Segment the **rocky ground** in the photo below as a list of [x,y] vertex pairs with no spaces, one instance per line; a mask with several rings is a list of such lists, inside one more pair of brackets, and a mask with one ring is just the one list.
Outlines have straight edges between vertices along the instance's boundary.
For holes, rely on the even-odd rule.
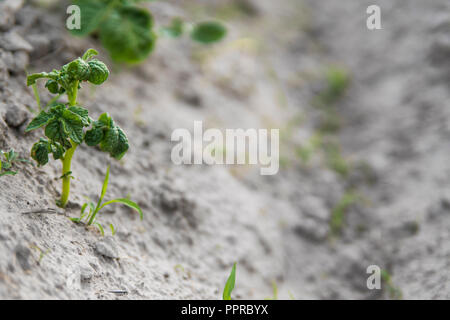
[[[218,299],[233,262],[239,263],[235,298],[260,299],[272,296],[272,285],[277,283],[279,299],[417,299],[450,299],[449,277],[450,255],[450,147],[450,8],[447,0],[428,2],[416,0],[339,1],[326,0],[244,1],[233,1],[193,2],[172,1],[149,3],[157,22],[164,24],[173,16],[181,15],[196,20],[207,15],[225,20],[229,31],[226,41],[212,47],[203,47],[186,40],[160,39],[153,55],[141,66],[126,68],[108,63],[113,72],[108,82],[97,88],[86,87],[78,99],[95,117],[108,110],[127,133],[132,147],[121,162],[114,161],[92,148],[80,147],[74,158],[71,201],[67,210],[57,209],[53,202],[60,192],[60,163],[54,162],[40,168],[26,163],[17,164],[18,175],[0,177],[0,299]],[[16,149],[25,158],[40,134],[23,132],[37,106],[31,89],[25,86],[25,71],[51,70],[82,54],[88,47],[101,47],[95,40],[73,38],[64,31],[64,8],[15,0],[0,1],[0,150]],[[179,128],[193,129],[193,120],[202,120],[208,128],[280,128],[280,172],[274,176],[260,176],[256,166],[174,166],[170,160],[172,130]],[[107,198],[129,196],[145,210],[143,222],[128,208],[116,206],[102,213],[99,220],[106,225],[112,222],[118,230],[115,236],[102,237],[96,229],[87,229],[67,219],[78,215],[85,196],[97,199],[108,163],[112,171]],[[366,28],[366,6],[377,3],[382,9],[382,30],[370,31]],[[383,269],[382,290],[367,290],[367,266],[376,265]],[[107,60],[107,52],[101,52],[102,59]]]

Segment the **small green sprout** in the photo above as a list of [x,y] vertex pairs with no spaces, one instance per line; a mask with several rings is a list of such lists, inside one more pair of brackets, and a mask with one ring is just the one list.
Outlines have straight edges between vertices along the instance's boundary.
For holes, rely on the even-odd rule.
[[234,289],[235,285],[236,271],[236,263],[234,263],[231,273],[227,281],[223,291],[223,300],[232,300],[231,298],[231,294]]
[[[156,44],[157,36],[154,30],[154,19],[150,12],[146,9],[139,6],[138,3],[149,1],[147,0],[72,0],[73,4],[79,6],[81,13],[81,28],[71,30],[72,34],[78,36],[86,36],[94,34],[98,35],[101,43],[109,52],[112,59],[117,62],[136,63],[143,61],[153,50]],[[187,30],[191,32],[191,38],[196,41],[203,43],[212,43],[220,40],[226,35],[226,28],[217,22],[202,22],[193,25],[186,23],[181,18],[174,18],[169,26],[160,28],[161,35],[172,37],[179,37]]]
[[275,280],[273,280],[272,283],[273,296],[269,298],[264,299],[266,300],[278,300],[278,287]]
[[[53,154],[54,160],[62,160],[62,188],[61,199],[56,203],[61,207],[65,207],[69,199],[71,174],[71,161],[77,147],[84,141],[88,146],[99,146],[101,150],[109,153],[111,157],[120,160],[129,148],[127,137],[122,129],[116,125],[112,118],[107,113],[103,113],[96,122],[89,116],[88,110],[77,104],[77,95],[82,83],[88,82],[98,86],[106,81],[109,75],[109,70],[103,62],[92,58],[99,53],[93,49],[88,49],[83,56],[65,65],[61,69],[29,75],[27,79],[27,86],[34,85],[38,79],[47,79],[46,88],[53,94],[67,94],[69,104],[53,103],[47,111],[41,111],[30,123],[26,129],[27,132],[44,127],[45,136],[32,146],[31,156],[41,167],[49,162],[49,154]],[[86,131],[84,129],[91,127]]]
[[32,163],[28,160],[24,159],[18,157],[18,153],[16,153],[12,148],[10,151],[6,152],[2,150],[0,150],[0,178],[1,176],[10,175],[16,175],[18,171],[14,171],[10,170],[15,162],[19,162]]
[[381,277],[383,281],[386,285],[388,290],[389,296],[391,299],[400,300],[403,298],[403,294],[401,290],[393,284],[390,273],[387,270],[383,269],[381,271]]
[[45,251],[41,249],[41,248],[36,245],[32,245],[31,248],[36,249],[39,253],[39,257],[37,261],[37,264],[40,265],[44,257],[51,251],[50,249],[46,249]]
[[359,195],[353,192],[346,192],[342,197],[338,204],[334,208],[331,215],[330,224],[330,231],[332,235],[336,235],[341,232],[343,227],[345,214],[350,206],[354,204],[362,198]]
[[330,168],[343,177],[346,177],[349,173],[350,169],[350,165],[344,157],[342,156],[341,149],[338,143],[331,141],[324,143],[323,147],[326,155],[326,162],[329,168]]
[[332,104],[339,100],[345,93],[348,88],[350,84],[350,76],[347,71],[343,68],[337,67],[330,67],[327,71],[325,75],[326,81],[326,87],[320,95],[322,101],[326,104]]
[[[109,180],[110,166],[108,166],[102,188],[100,198],[96,204],[88,198],[88,202],[83,205],[81,209],[80,218],[70,218],[73,222],[80,223],[84,223],[88,226],[91,225],[96,225],[99,229],[102,235],[104,235],[104,229],[102,225],[96,221],[97,214],[106,206],[110,204],[116,203],[120,203],[125,205],[135,210],[139,213],[141,221],[143,218],[143,213],[140,207],[136,203],[132,201],[127,198],[121,198],[110,200],[104,203],[103,200],[107,190]],[[115,235],[116,230],[111,223],[109,226],[112,232],[112,235]],[[86,210],[89,209],[89,211]]]

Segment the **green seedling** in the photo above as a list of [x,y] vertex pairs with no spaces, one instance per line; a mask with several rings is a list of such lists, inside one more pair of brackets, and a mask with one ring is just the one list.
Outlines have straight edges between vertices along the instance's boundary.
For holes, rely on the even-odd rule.
[[50,249],[46,249],[45,251],[41,249],[41,248],[36,245],[32,245],[31,248],[36,249],[39,253],[39,257],[37,261],[37,264],[40,265],[43,259],[50,251]]
[[[71,33],[77,36],[99,35],[98,36],[102,44],[108,51],[112,59],[117,62],[136,63],[143,61],[153,51],[157,39],[157,35],[154,31],[154,20],[150,12],[146,9],[138,6],[139,3],[150,1],[148,0],[73,0],[72,3],[80,7],[81,21],[81,28],[71,30]],[[224,37],[226,33],[226,29],[217,22],[203,22],[193,25],[185,23],[181,18],[175,18],[170,25],[159,29],[162,36],[179,37],[186,31],[190,32],[192,40],[207,44],[218,41]]]
[[325,87],[318,95],[314,101],[315,106],[322,111],[320,123],[320,130],[324,133],[332,134],[337,132],[341,128],[342,122],[336,107],[337,102],[344,96],[350,84],[350,77],[348,73],[345,69],[337,67],[330,67],[325,74]]
[[393,284],[390,273],[386,270],[382,269],[381,272],[381,278],[387,287],[390,299],[401,300],[403,296],[403,295],[402,291],[397,287]]
[[273,296],[265,299],[266,300],[278,300],[278,287],[275,281],[276,280],[272,281],[272,284]]
[[337,143],[329,141],[331,142],[324,143],[323,147],[325,152],[326,158],[326,162],[329,168],[330,168],[343,177],[347,177],[350,170],[350,165],[342,155],[340,146]]
[[320,97],[323,103],[328,105],[336,103],[340,98],[344,95],[348,88],[350,83],[350,77],[348,73],[345,69],[338,67],[332,67],[327,70],[325,75],[326,85],[325,89],[321,92]]
[[117,126],[108,113],[103,113],[96,122],[88,115],[88,110],[77,103],[77,95],[82,83],[88,82],[98,86],[106,81],[109,75],[109,70],[103,62],[92,58],[99,53],[93,49],[89,49],[83,56],[65,65],[61,69],[29,75],[27,79],[27,86],[34,85],[38,79],[47,79],[46,88],[53,94],[67,94],[69,104],[55,103],[46,111],[41,111],[31,122],[26,129],[27,132],[45,127],[45,138],[42,138],[32,146],[31,156],[41,167],[49,162],[49,154],[53,154],[54,160],[62,160],[62,188],[61,199],[56,203],[61,207],[66,207],[69,198],[71,175],[71,164],[72,158],[78,146],[84,142],[89,146],[99,146],[102,151],[109,153],[111,157],[120,160],[125,154],[129,147],[127,136],[121,128]]
[[331,235],[337,235],[341,233],[344,222],[345,214],[350,206],[354,204],[362,198],[353,192],[346,192],[343,196],[339,202],[332,211],[330,222],[330,229]]
[[313,154],[319,150],[322,147],[323,143],[323,138],[321,133],[315,133],[308,141],[306,145],[298,147],[296,151],[298,155],[304,164],[307,164],[310,160]]
[[234,289],[235,285],[236,273],[236,263],[234,263],[231,273],[225,285],[223,292],[223,300],[232,300],[231,298],[231,294]]
[[[92,225],[96,225],[99,229],[102,235],[104,235],[104,229],[102,225],[96,221],[96,217],[101,210],[108,205],[115,203],[119,203],[129,207],[135,210],[139,213],[141,221],[143,218],[143,213],[141,209],[138,204],[132,201],[127,198],[120,198],[107,201],[103,202],[104,197],[106,193],[109,181],[110,167],[108,165],[99,200],[96,204],[88,198],[88,202],[87,202],[82,206],[80,216],[79,218],[70,218],[73,222],[80,223],[84,223],[88,226]],[[113,235],[116,233],[116,230],[112,224],[109,225]]]
[[0,150],[0,178],[1,176],[10,175],[16,175],[18,171],[12,171],[11,169],[13,166],[14,162],[20,162],[31,163],[29,160],[25,159],[19,158],[17,153],[12,149],[10,151],[6,152],[2,150]]

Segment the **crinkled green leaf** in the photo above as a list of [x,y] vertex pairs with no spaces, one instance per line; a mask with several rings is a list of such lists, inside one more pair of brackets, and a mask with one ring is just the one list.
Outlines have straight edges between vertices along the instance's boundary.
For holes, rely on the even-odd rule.
[[111,14],[100,26],[100,39],[103,45],[109,52],[113,60],[119,62],[136,63],[145,59],[153,49],[156,41],[156,35],[152,32],[153,22],[153,18],[147,10],[132,6],[121,6],[114,9]]
[[109,75],[109,71],[106,65],[102,62],[96,59],[89,61],[90,72],[89,74],[88,81],[96,85],[99,85],[106,81]]
[[51,120],[54,118],[54,115],[46,112],[45,111],[41,111],[30,123],[27,127],[25,131],[27,132],[38,129],[39,128],[45,125]]
[[88,80],[90,72],[90,68],[88,63],[84,60],[80,58],[77,58],[77,59],[71,62],[67,65],[67,74],[72,78],[80,81],[84,81]]
[[46,140],[41,138],[40,141],[34,144],[31,151],[31,157],[37,162],[39,166],[42,166],[48,163],[49,159],[48,155],[49,153],[49,142]]
[[81,119],[84,126],[89,126],[91,122],[91,117],[90,119],[88,110],[82,107],[78,106],[72,106],[68,108],[68,110],[78,115]]
[[85,143],[89,146],[95,146],[99,144],[102,140],[104,136],[102,128],[94,128],[92,129],[87,131],[85,135]]
[[122,158],[127,151],[129,147],[128,139],[126,135],[122,129],[116,125],[108,113],[103,113],[99,118],[94,124],[91,130],[87,131],[86,135],[85,140],[88,145],[93,146],[100,144],[100,148],[102,151],[110,153],[110,156],[118,160]]
[[196,24],[191,32],[191,36],[193,40],[206,44],[208,44],[219,41],[226,35],[227,31],[225,27],[221,24],[217,22],[212,21],[208,22],[204,22]]
[[110,156],[120,160],[129,148],[128,140],[123,130],[119,127],[114,125],[105,132],[104,137],[100,144],[101,151],[109,152]]
[[101,126],[107,127],[111,127],[113,124],[114,126],[112,118],[110,117],[108,113],[104,113],[102,114],[101,114],[97,122],[97,126],[103,127]]
[[47,125],[45,129],[45,135],[50,139],[58,142],[64,145],[66,145],[65,141],[67,140],[68,136],[64,129],[63,122],[59,119],[55,119],[50,121]]
[[64,131],[69,137],[71,139],[77,144],[81,144],[84,138],[84,136],[83,127],[84,127],[82,119],[78,114],[74,113],[67,109],[63,113],[63,117],[59,120],[62,122]]
[[51,144],[51,148],[53,155],[53,157],[55,160],[62,159],[64,155],[65,151],[64,147],[61,144],[54,142],[55,143]]
[[81,28],[71,30],[71,33],[78,36],[85,36],[91,33],[97,29],[102,20],[106,17],[108,13],[107,9],[108,1],[98,0],[74,0],[73,4],[80,6],[81,24]]
[[46,82],[45,86],[49,91],[50,93],[54,94],[58,94],[60,90],[58,83],[56,80],[51,79]]

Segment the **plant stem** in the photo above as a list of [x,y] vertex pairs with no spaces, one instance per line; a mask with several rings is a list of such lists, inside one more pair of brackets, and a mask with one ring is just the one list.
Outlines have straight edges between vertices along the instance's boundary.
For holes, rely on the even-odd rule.
[[62,168],[62,176],[63,174],[62,183],[62,192],[61,199],[59,204],[63,209],[67,204],[68,200],[70,191],[70,183],[71,177],[70,173],[71,169],[71,161],[74,153],[78,145],[72,141],[71,140],[72,147],[66,151],[66,152],[63,159],[62,160],[63,167]]
[[38,107],[38,112],[42,111],[41,110],[41,105],[39,92],[38,92],[36,84],[33,84],[32,86],[35,97]]
[[71,106],[75,106],[77,103],[77,97],[79,81],[75,81],[71,89],[72,90],[68,90],[67,93],[69,101],[69,105]]
[[[69,198],[71,174],[70,175],[71,167],[71,163],[73,155],[78,145],[78,144],[70,140],[72,147],[66,151],[62,160],[62,191],[61,198],[59,204],[60,207],[64,208],[67,204]],[[69,101],[69,106],[75,106],[76,104],[78,89],[79,82],[77,80],[71,89],[67,93]]]

